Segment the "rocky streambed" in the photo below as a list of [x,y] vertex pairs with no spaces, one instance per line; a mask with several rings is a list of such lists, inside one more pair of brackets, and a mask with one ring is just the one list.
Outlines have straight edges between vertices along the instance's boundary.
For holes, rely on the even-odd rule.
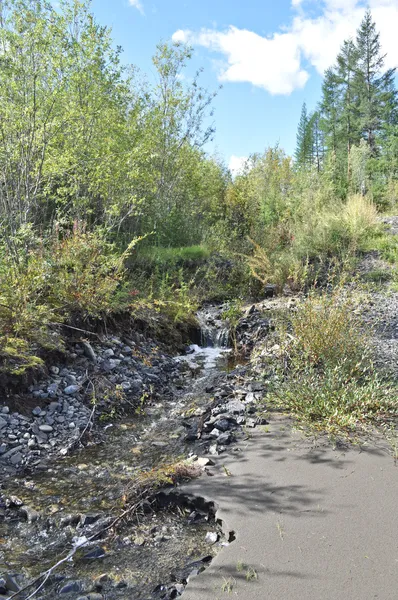
[[[223,308],[211,308],[200,317],[205,324],[205,347],[191,345],[182,356],[172,357],[159,350],[155,342],[128,338],[108,337],[96,342],[78,342],[72,349],[71,365],[51,365],[48,378],[32,386],[29,391],[32,407],[24,414],[16,410],[15,401],[2,404],[0,430],[4,450],[1,457],[2,481],[0,492],[0,597],[30,598],[78,600],[175,598],[181,594],[189,578],[198,574],[222,546],[232,541],[233,533],[224,530],[217,518],[217,507],[203,499],[179,495],[176,486],[141,497],[134,496],[134,484],[154,475],[163,466],[182,462],[187,476],[211,476],[212,456],[227,452],[242,452],[240,445],[247,429],[266,422],[256,404],[263,394],[264,382],[244,364],[234,365],[226,347],[228,336],[220,316]],[[257,340],[266,338],[271,324],[263,311],[253,307],[240,322],[236,336],[242,348],[251,348]],[[117,392],[121,405],[135,409],[122,419],[112,412]],[[49,573],[46,580],[35,578],[70,555],[70,559]],[[101,387],[101,397],[93,398],[92,390]]]

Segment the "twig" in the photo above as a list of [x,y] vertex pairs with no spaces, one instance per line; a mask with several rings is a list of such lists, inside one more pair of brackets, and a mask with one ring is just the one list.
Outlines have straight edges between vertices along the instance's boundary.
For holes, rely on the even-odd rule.
[[[22,593],[30,588],[44,578],[42,582],[37,589],[28,596],[26,600],[33,598],[42,588],[53,572],[53,571],[73,557],[77,550],[85,546],[89,543],[97,538],[98,532],[94,534],[81,543],[76,545],[68,554],[68,555],[44,572],[31,582],[9,597],[9,600],[16,598]],[[118,523],[135,510],[137,510],[140,505],[143,495],[142,493],[140,500],[131,506],[122,513],[99,533],[103,533],[115,527]]]
[[90,335],[94,336],[101,340],[101,339],[100,335],[94,332],[90,332],[90,331],[75,327],[62,323],[53,322],[49,324],[52,325],[61,327],[63,327],[77,331]]

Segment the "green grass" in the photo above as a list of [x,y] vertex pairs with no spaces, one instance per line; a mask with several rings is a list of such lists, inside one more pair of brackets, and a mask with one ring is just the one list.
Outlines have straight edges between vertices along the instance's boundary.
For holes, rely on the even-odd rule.
[[359,308],[362,299],[349,294],[345,288],[341,287],[328,292],[310,294],[279,329],[281,348],[281,356],[275,368],[278,377],[271,383],[264,401],[266,406],[289,411],[299,422],[312,429],[338,435],[364,429],[370,425],[385,423],[398,416],[397,386],[379,376],[372,363],[369,336],[362,321]]

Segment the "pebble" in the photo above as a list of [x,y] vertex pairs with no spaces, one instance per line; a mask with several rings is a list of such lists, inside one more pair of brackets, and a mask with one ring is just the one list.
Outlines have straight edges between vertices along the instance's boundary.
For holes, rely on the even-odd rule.
[[80,387],[77,385],[73,384],[68,386],[64,389],[64,393],[67,395],[74,395],[79,391]]
[[207,534],[206,533],[205,542],[209,544],[213,544],[217,542],[218,540],[218,534],[215,532],[209,532]]
[[40,425],[39,428],[40,431],[45,433],[49,433],[53,432],[53,428],[52,426],[47,424],[42,424],[44,425]]

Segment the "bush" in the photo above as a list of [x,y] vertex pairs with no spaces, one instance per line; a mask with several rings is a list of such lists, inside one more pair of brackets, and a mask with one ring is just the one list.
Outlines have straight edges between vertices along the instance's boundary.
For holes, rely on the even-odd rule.
[[267,404],[289,409],[302,423],[335,434],[360,425],[398,416],[398,404],[396,400],[397,389],[378,377],[372,365],[368,335],[364,330],[358,308],[359,299],[355,299],[343,287],[338,287],[332,293],[310,294],[280,329],[282,345],[277,371],[279,375],[273,383],[265,400]]

